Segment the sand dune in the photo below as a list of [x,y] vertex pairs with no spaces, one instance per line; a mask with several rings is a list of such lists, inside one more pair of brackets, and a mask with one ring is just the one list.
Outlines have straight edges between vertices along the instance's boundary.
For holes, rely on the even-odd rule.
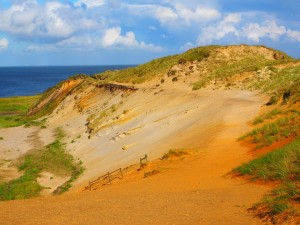
[[[78,101],[69,95],[48,119],[46,130],[36,131],[40,141],[45,143],[51,140],[52,130],[60,125],[67,133],[67,149],[76,157],[83,161],[86,171],[74,184],[73,191],[60,197],[46,197],[21,201],[0,202],[2,223],[7,224],[171,224],[259,224],[260,222],[247,213],[246,209],[256,202],[262,194],[266,192],[267,188],[253,184],[249,184],[224,176],[232,169],[251,158],[246,149],[235,140],[249,129],[247,122],[255,116],[266,101],[265,97],[248,91],[232,90],[214,90],[189,91],[186,86],[177,84],[175,88],[152,88],[140,86],[139,90],[124,97],[122,92],[111,94],[96,89],[90,97],[78,96],[86,99],[88,107],[80,111],[74,109]],[[171,149],[193,149],[198,153],[183,160],[166,162],[161,173],[148,178],[136,176],[131,179],[131,174],[125,174],[124,180],[119,181],[110,186],[94,191],[81,192],[88,181],[116,169],[139,163],[139,158],[147,154],[150,160],[158,159]],[[87,119],[90,115],[100,113],[100,108],[106,104],[106,109],[115,104],[117,109],[110,111],[106,118],[98,125],[98,130],[89,139],[87,131]],[[28,139],[33,131],[23,128],[14,128],[17,133],[23,133],[22,140]],[[23,153],[29,149],[27,141],[20,145]],[[10,140],[8,132],[5,139]]]

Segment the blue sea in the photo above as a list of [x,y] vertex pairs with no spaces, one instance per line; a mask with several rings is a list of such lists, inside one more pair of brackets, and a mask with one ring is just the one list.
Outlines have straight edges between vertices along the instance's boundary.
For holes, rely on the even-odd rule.
[[133,66],[127,65],[113,65],[111,66],[50,66],[28,67],[0,67],[0,97],[21,96],[27,96],[39,94],[43,92],[49,88],[55,85],[59,82],[71,76],[78,74],[82,74],[91,75],[109,70],[122,69],[127,68]]

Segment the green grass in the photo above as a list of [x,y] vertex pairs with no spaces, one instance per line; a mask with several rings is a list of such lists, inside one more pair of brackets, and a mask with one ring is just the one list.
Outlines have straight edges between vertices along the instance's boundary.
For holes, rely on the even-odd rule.
[[265,79],[257,81],[255,85],[258,89],[262,90],[265,92],[271,92],[275,90],[278,90],[287,89],[292,86],[295,82],[299,82],[300,74],[300,66],[297,66],[293,67],[289,67],[282,69],[280,69],[273,71],[269,68],[271,70],[271,74],[270,79]]
[[299,180],[300,182],[300,139],[298,139],[293,142],[281,148],[271,152],[262,157],[255,159],[250,162],[243,165],[234,170],[238,172],[243,175],[251,175],[254,179],[273,180],[282,180],[286,179]]
[[26,116],[28,109],[37,102],[40,97],[41,96],[26,96],[22,97],[18,97],[0,98],[0,128],[4,128],[11,127],[20,126],[29,123],[30,119]]
[[180,62],[187,61],[192,61],[196,60],[201,61],[204,59],[209,57],[210,53],[213,49],[217,48],[217,46],[209,46],[205,47],[201,47],[190,50],[182,54],[178,55],[169,56],[157,59],[145,64],[132,68],[121,70],[111,71],[107,71],[103,73],[93,75],[92,77],[99,80],[104,80],[107,82],[115,81],[123,83],[142,83],[146,81],[150,80],[156,77],[159,77],[167,73],[172,66]]
[[[250,137],[252,143],[256,143],[258,149],[272,144],[278,141],[291,136],[300,136],[300,116],[298,111],[291,111],[282,117],[272,122],[267,123],[255,129],[243,136],[238,139],[243,140]],[[282,112],[279,110],[274,110],[261,117],[255,119],[254,123],[258,124],[263,122],[266,119],[272,119],[276,115]]]
[[[181,54],[159,58],[138,66],[121,70],[106,71],[102,73],[96,74],[90,77],[82,74],[76,75],[68,79],[82,79],[83,82],[79,84],[71,90],[58,96],[57,98],[50,101],[46,104],[34,114],[39,117],[50,114],[65,97],[71,93],[80,92],[87,86],[92,84],[92,85],[115,82],[136,84],[141,83],[164,76],[169,72],[172,73],[171,68],[175,65],[182,64],[188,61],[196,61],[200,62],[204,60],[208,62],[203,64],[205,68],[201,70],[205,72],[199,76],[199,81],[194,83],[193,88],[195,90],[205,87],[208,83],[214,79],[225,79],[239,73],[257,71],[269,65],[271,72],[272,70],[274,74],[278,72],[276,68],[271,66],[292,61],[294,60],[283,53],[273,49],[269,49],[285,56],[285,59],[277,60],[268,59],[262,54],[253,54],[252,47],[245,47],[241,48],[241,52],[236,52],[228,58],[229,57],[219,57],[218,52],[218,47],[227,48],[220,46],[205,46],[188,50],[188,51]],[[62,86],[65,81],[63,81],[46,91],[36,105],[44,100]],[[256,86],[265,86],[261,83],[257,83]]]
[[259,116],[255,118],[252,124],[255,125],[262,123],[266,120],[271,120],[278,115],[280,115],[284,112],[283,111],[277,108],[274,109],[268,112],[263,115]]
[[34,104],[39,98],[40,96],[36,95],[38,96],[32,96],[14,97],[4,98],[0,98],[0,114],[4,113],[19,114],[26,114],[28,110],[28,108]]
[[[86,84],[90,79],[90,77],[84,74],[78,74],[73,76],[72,76],[67,79],[60,82],[54,86],[49,88],[44,92],[36,103],[31,107],[30,108],[30,116],[35,118],[39,118],[43,116],[51,114],[56,107],[71,93],[76,90],[80,89],[84,89],[84,84]],[[79,83],[81,84],[76,85],[68,90],[65,90],[59,94],[59,95],[54,98],[52,98],[48,101],[44,103],[43,107],[39,108],[37,108],[38,105],[49,97],[58,90],[68,81],[74,81],[76,80],[81,80],[83,81]]]
[[169,150],[169,152],[164,154],[161,159],[162,160],[166,160],[172,157],[179,157],[184,156],[189,154],[184,150],[180,149],[176,149],[174,150]]
[[300,192],[300,190],[294,182],[285,182],[277,188],[273,190],[267,195],[262,199],[261,205],[263,205],[268,209],[267,211],[272,215],[281,213],[287,210],[294,211],[290,203],[291,199],[295,201],[297,196],[299,196]]
[[300,65],[298,66],[293,66],[281,69],[272,70],[270,76],[266,79],[260,79],[256,80],[252,86],[255,89],[262,91],[262,92],[270,94],[271,96],[269,103],[271,105],[278,103],[286,104],[287,103],[291,105],[295,103],[300,101]]
[[[242,175],[248,175],[257,180],[272,181],[278,181],[282,184],[277,188],[273,190],[267,195],[263,198],[261,202],[257,204],[254,208],[256,209],[263,208],[262,212],[265,214],[270,215],[278,214],[286,211],[295,212],[291,204],[293,202],[299,202],[300,196],[300,139],[296,139],[296,140],[289,144],[283,147],[269,153],[259,158],[253,160],[235,169],[234,171],[239,173]],[[262,213],[259,210],[258,213]]]
[[217,52],[216,50],[222,46],[206,46],[192,49],[180,55],[170,56],[154,60],[148,63],[136,67],[118,71],[109,71],[92,76],[100,80],[124,82],[141,83],[167,73],[167,72],[174,73],[174,71],[169,71],[173,65],[187,61],[201,61],[209,58],[210,59],[205,66],[207,72],[204,76],[202,75],[198,82],[193,85],[193,89],[196,90],[206,86],[209,81],[218,78],[227,78],[239,73],[257,71],[269,65],[270,70],[276,71],[273,66],[287,62],[293,61],[293,59],[283,53],[273,49],[269,49],[285,56],[285,59],[279,60],[273,60],[265,58],[264,55],[254,54],[253,53],[250,48],[246,48],[241,52],[231,56],[233,58],[216,58]]
[[[212,52],[210,56],[210,61],[205,64],[206,73],[201,75],[201,77],[198,82],[194,83],[193,90],[197,90],[201,88],[206,86],[209,82],[216,79],[219,80],[226,80],[234,75],[243,73],[248,72],[256,72],[266,67],[266,66],[275,65],[293,60],[287,56],[285,60],[281,60],[277,61],[265,58],[265,55],[254,54],[250,51],[251,50],[247,48],[240,52],[239,55],[232,55],[231,58],[216,58],[216,52]],[[237,60],[237,59],[238,56],[241,58]]]
[[71,186],[72,182],[76,180],[81,173],[83,172],[83,168],[80,163],[75,161],[73,157],[66,151],[65,146],[63,139],[65,135],[63,131],[59,127],[56,130],[56,140],[42,149],[33,150],[21,158],[19,164],[19,170],[24,171],[24,175],[16,179],[6,183],[0,185],[0,199],[3,200],[24,199],[33,197],[39,195],[39,193],[44,187],[37,183],[37,179],[42,171],[47,171],[57,175],[70,176],[70,178],[60,189],[60,193],[68,190]]
[[40,172],[39,170],[31,169],[25,171],[24,175],[23,175],[19,178],[6,183],[0,185],[0,200],[5,200],[24,199],[34,197],[38,195],[39,193],[43,188],[36,180]]

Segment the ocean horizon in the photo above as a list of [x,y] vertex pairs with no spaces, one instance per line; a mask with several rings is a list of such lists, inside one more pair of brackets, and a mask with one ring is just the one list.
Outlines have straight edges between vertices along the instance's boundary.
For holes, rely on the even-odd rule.
[[59,82],[66,79],[71,76],[78,74],[82,74],[91,75],[103,72],[107,70],[116,70],[123,69],[135,66],[136,65],[114,65],[84,66],[76,66],[18,66],[0,67],[0,98],[10,97],[17,96],[28,96],[40,94],[49,88],[55,85]]

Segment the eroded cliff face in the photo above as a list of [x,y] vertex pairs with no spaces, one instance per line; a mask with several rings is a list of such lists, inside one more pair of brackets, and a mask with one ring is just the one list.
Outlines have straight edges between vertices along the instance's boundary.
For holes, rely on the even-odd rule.
[[130,92],[134,92],[138,90],[137,88],[133,86],[129,86],[117,84],[101,84],[96,86],[99,88],[103,88],[107,91],[111,92],[112,93],[116,93],[114,92],[121,91],[126,93]]
[[38,104],[30,109],[28,113],[29,117],[39,113],[44,110],[46,115],[47,114],[51,113],[54,108],[69,94],[71,93],[74,88],[81,84],[84,80],[85,79],[70,79],[72,80],[67,80],[57,87],[44,94]]

